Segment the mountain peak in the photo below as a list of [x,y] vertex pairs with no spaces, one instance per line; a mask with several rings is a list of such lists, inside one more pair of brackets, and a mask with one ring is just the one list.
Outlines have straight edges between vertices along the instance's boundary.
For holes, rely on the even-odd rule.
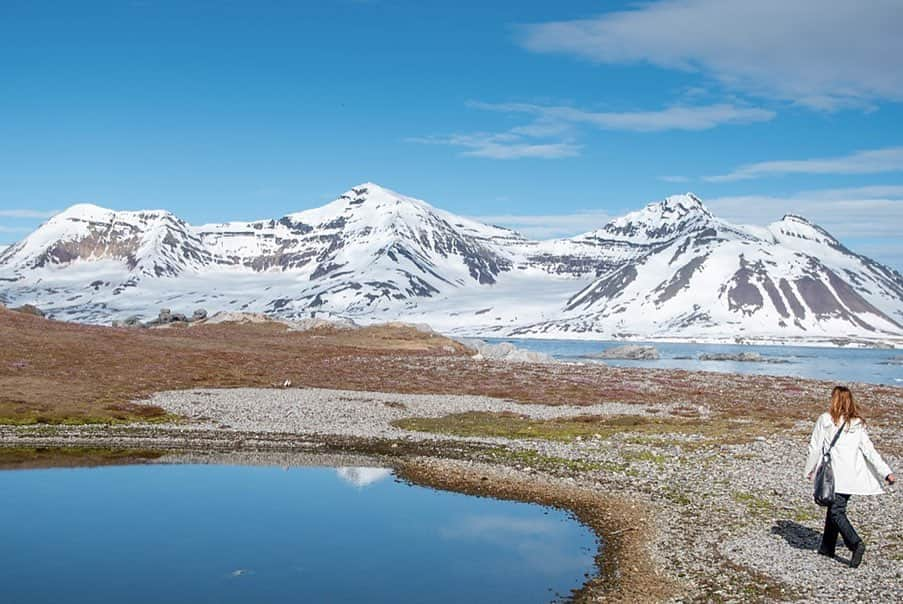
[[101,219],[115,213],[113,210],[89,203],[76,203],[53,217],[63,219],[94,220]]
[[647,204],[646,209],[659,212],[664,216],[683,216],[692,213],[700,213],[705,215],[711,217],[711,213],[699,198],[693,193],[689,192],[684,194],[668,196],[664,200]]
[[372,182],[366,182],[353,187],[325,205],[290,214],[286,217],[293,222],[299,222],[311,225],[316,225],[328,223],[334,225],[346,224],[352,221],[361,221],[365,223],[376,221],[397,220],[402,215],[418,215],[439,212],[424,201],[406,196]]
[[352,191],[357,190],[365,190],[374,193],[385,193],[393,195],[401,195],[397,192],[372,181],[366,181],[351,188]]
[[170,212],[162,209],[133,211],[125,210],[115,210],[88,203],[77,203],[67,208],[53,217],[50,221],[109,222],[114,220],[132,222],[144,222],[157,219],[167,219],[178,220],[178,218]]
[[382,201],[407,200],[412,199],[395,191],[382,186],[373,182],[368,181],[353,187],[341,195],[338,199],[351,199],[361,201],[369,200]]
[[781,222],[799,223],[812,226],[814,224],[804,217],[796,214],[789,213],[782,216]]
[[636,243],[646,243],[666,241],[686,231],[697,229],[714,219],[713,215],[693,193],[670,196],[661,201],[650,203],[640,210],[629,213],[608,223],[593,235],[603,238],[632,241]]
[[809,220],[797,214],[785,214],[781,220],[773,223],[768,227],[773,234],[780,237],[783,241],[787,242],[789,237],[795,240],[803,240],[835,246],[839,245],[838,240],[823,228]]

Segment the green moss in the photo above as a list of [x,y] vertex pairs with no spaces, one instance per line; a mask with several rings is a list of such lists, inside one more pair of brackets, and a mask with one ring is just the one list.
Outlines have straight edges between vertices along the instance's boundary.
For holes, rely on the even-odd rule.
[[492,457],[497,461],[545,469],[552,469],[567,470],[573,472],[585,472],[603,469],[603,465],[596,462],[584,460],[579,460],[543,455],[531,450],[496,449],[492,453]]
[[750,513],[756,515],[765,515],[771,513],[774,508],[770,501],[755,494],[743,492],[733,492],[731,495],[734,500],[745,505]]
[[641,451],[627,451],[623,452],[623,456],[627,459],[632,461],[649,462],[659,466],[664,464],[668,459],[665,455],[657,454],[648,450],[643,450]]
[[691,504],[691,500],[682,489],[671,487],[661,490],[664,497],[673,503],[684,506]]
[[21,426],[51,426],[55,425],[62,426],[95,425],[122,425],[136,423],[150,423],[154,424],[167,423],[175,423],[181,420],[180,415],[168,414],[150,416],[131,414],[120,414],[107,416],[89,415],[65,415],[59,416],[51,415],[33,414],[18,416],[0,416],[0,425]]
[[815,520],[818,516],[812,509],[808,508],[799,508],[795,510],[792,517],[794,521],[801,522],[805,522]]

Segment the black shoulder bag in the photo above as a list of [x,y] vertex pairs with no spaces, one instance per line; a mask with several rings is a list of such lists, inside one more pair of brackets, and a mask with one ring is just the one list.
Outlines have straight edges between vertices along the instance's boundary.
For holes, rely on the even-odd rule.
[[830,452],[844,429],[847,420],[845,420],[831,442],[827,450],[823,452],[821,463],[816,473],[814,484],[814,502],[820,506],[826,507],[833,504],[835,496],[835,483],[833,470],[831,462]]

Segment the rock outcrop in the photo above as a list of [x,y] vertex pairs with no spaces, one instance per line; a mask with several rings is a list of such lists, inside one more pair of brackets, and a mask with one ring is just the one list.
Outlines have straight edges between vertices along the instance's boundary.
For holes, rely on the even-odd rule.
[[541,363],[552,363],[556,362],[554,358],[547,354],[520,348],[508,342],[503,342],[495,344],[476,339],[464,339],[458,341],[475,352],[474,359],[510,362]]
[[617,346],[589,356],[590,358],[609,359],[632,360],[658,360],[660,357],[659,353],[655,347],[646,345],[637,345],[629,344],[627,345]]
[[742,352],[740,353],[703,353],[699,355],[698,360],[703,361],[718,361],[741,362],[753,362],[779,364],[788,363],[790,361],[783,359],[778,359],[766,357],[757,352]]

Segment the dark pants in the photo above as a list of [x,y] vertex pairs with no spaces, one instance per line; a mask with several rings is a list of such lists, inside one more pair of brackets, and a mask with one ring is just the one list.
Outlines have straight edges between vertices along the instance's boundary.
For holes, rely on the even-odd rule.
[[834,503],[827,508],[824,531],[820,548],[820,552],[833,556],[835,552],[838,534],[842,536],[844,543],[851,551],[855,550],[861,540],[847,518],[846,510],[850,495],[844,494],[835,494]]

